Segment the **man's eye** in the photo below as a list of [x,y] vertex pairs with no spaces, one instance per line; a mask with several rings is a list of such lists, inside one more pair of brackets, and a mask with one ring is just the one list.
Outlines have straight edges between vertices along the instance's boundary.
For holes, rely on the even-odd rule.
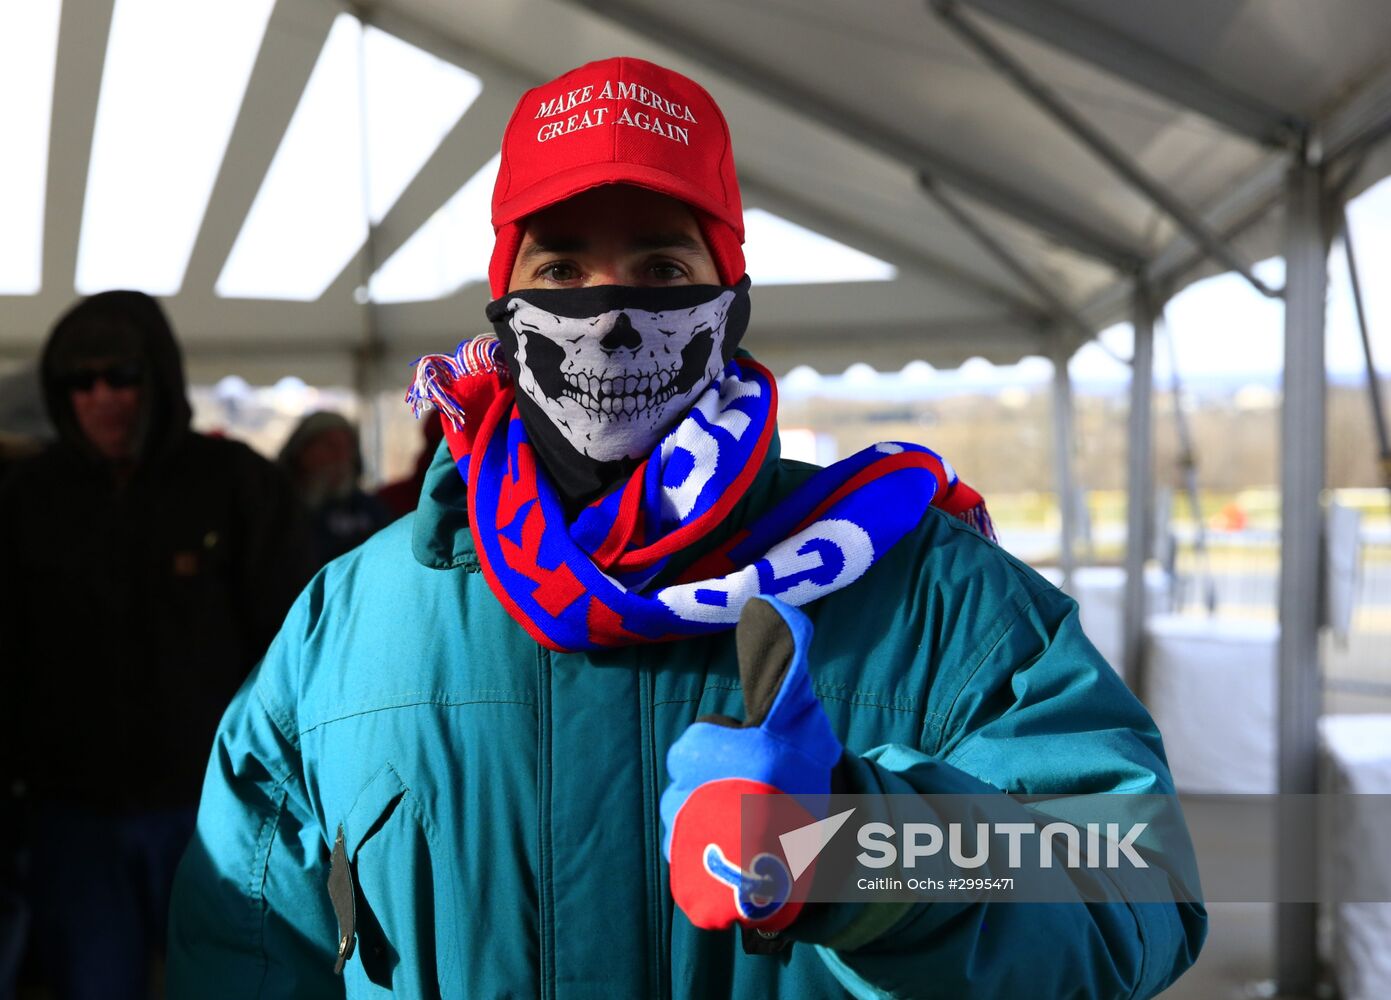
[[654,279],[664,281],[670,281],[679,280],[686,277],[686,272],[679,264],[668,262],[654,262],[649,269]]
[[560,282],[571,281],[578,277],[578,270],[572,264],[564,262],[552,262],[541,267],[538,272],[539,275],[553,281]]

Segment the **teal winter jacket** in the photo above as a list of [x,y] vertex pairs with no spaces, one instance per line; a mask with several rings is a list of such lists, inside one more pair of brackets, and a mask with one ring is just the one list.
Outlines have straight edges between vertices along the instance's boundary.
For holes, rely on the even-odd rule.
[[[697,930],[672,906],[659,812],[667,749],[699,715],[743,713],[732,633],[593,653],[554,653],[538,645],[505,613],[480,572],[468,526],[464,486],[442,448],[427,479],[420,509],[324,569],[302,594],[268,653],[225,713],[209,761],[196,834],[175,883],[169,943],[168,996],[182,1000],[347,997],[739,998],[914,997],[1031,1000],[1150,997],[1194,962],[1207,926],[1201,906],[1159,903],[922,903],[895,910],[832,905],[788,930],[794,945],[778,955],[745,954],[738,933]],[[859,581],[804,608],[816,627],[809,657],[816,692],[847,754],[842,764],[848,792],[972,792],[986,785],[1009,792],[1172,792],[1160,737],[1147,713],[1082,634],[1073,601],[966,525],[934,509]],[[713,545],[807,479],[812,467],[778,460],[776,446]],[[326,884],[339,828],[355,885],[355,947],[340,976],[334,973],[340,933]]]

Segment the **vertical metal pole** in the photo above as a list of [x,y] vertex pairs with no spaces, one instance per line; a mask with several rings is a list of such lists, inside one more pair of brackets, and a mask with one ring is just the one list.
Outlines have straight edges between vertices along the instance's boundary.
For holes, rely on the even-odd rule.
[[1374,360],[1369,331],[1361,290],[1360,278],[1355,256],[1352,235],[1347,221],[1346,206],[1342,205],[1340,209],[1340,224],[1349,275],[1362,343],[1367,373],[1369,402],[1374,430],[1377,437],[1379,467],[1383,484],[1391,490],[1391,443],[1389,439],[1378,373]]
[[1200,499],[1196,456],[1184,402],[1175,337],[1162,310],[1158,318],[1168,348],[1174,420],[1179,452],[1178,461],[1194,529],[1194,557],[1205,608],[1210,616],[1215,615],[1217,603],[1216,590]]
[[[1328,244],[1322,170],[1301,160],[1291,167],[1286,194],[1286,282],[1283,385],[1281,424],[1281,555],[1279,591],[1278,780],[1282,796],[1317,791],[1317,725],[1321,707],[1321,684],[1318,646],[1320,550],[1323,522],[1320,499],[1325,479],[1325,359],[1324,334]],[[1276,944],[1278,993],[1290,996],[1311,996],[1316,978],[1316,917],[1314,903],[1281,903],[1277,909]],[[1313,868],[1317,863],[1313,810],[1282,809],[1276,844],[1277,879]]]
[[1061,332],[1057,330],[1053,337],[1053,356],[1054,376],[1052,400],[1052,420],[1054,436],[1055,482],[1060,510],[1060,567],[1062,575],[1062,588],[1071,594],[1074,573],[1076,568],[1078,493],[1072,452],[1074,440],[1072,391],[1068,368],[1069,355]]
[[1149,551],[1153,504],[1153,423],[1152,419],[1154,319],[1156,312],[1150,289],[1143,280],[1136,283],[1133,304],[1134,347],[1132,357],[1127,472],[1127,536],[1125,563],[1126,570],[1123,615],[1123,654],[1122,675],[1132,690],[1143,698],[1143,662],[1144,622],[1147,608],[1145,578],[1145,565]]

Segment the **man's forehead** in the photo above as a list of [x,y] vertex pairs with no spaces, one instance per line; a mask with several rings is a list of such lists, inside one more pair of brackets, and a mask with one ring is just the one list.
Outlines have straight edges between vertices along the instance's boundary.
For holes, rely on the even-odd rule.
[[630,184],[605,184],[586,190],[541,209],[528,218],[528,225],[544,222],[575,220],[591,223],[630,223],[645,220],[659,221],[668,228],[683,228],[696,223],[690,207],[682,201],[660,193]]
[[100,371],[115,367],[140,364],[139,356],[129,352],[119,352],[106,351],[92,353],[74,354],[62,368],[70,372]]
[[527,220],[521,255],[528,258],[539,252],[582,252],[599,243],[609,246],[616,245],[633,252],[669,249],[703,251],[705,247],[694,215],[684,203],[664,195],[627,185],[605,185],[582,193],[539,212]]
[[[607,243],[614,238],[609,234],[601,234],[593,230],[576,230],[565,227],[538,227],[534,229],[529,227],[520,252],[521,256],[526,257],[549,253],[582,253],[601,243]],[[690,232],[684,230],[654,229],[635,229],[618,234],[617,242],[625,249],[634,252],[664,250],[704,251],[701,241]]]

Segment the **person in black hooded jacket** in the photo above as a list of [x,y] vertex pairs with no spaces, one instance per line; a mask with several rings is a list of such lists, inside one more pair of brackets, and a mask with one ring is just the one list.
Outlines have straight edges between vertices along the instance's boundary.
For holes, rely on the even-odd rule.
[[156,300],[140,292],[112,291],[82,300],[57,322],[42,353],[41,372],[46,405],[59,440],[15,468],[0,488],[0,707],[0,760],[12,814],[26,816],[25,889],[32,912],[32,956],[60,997],[144,997],[149,955],[162,949],[169,885],[192,825],[210,744],[223,709],[264,651],[309,573],[306,529],[283,473],[242,443],[193,433],[181,356],[168,320]]

